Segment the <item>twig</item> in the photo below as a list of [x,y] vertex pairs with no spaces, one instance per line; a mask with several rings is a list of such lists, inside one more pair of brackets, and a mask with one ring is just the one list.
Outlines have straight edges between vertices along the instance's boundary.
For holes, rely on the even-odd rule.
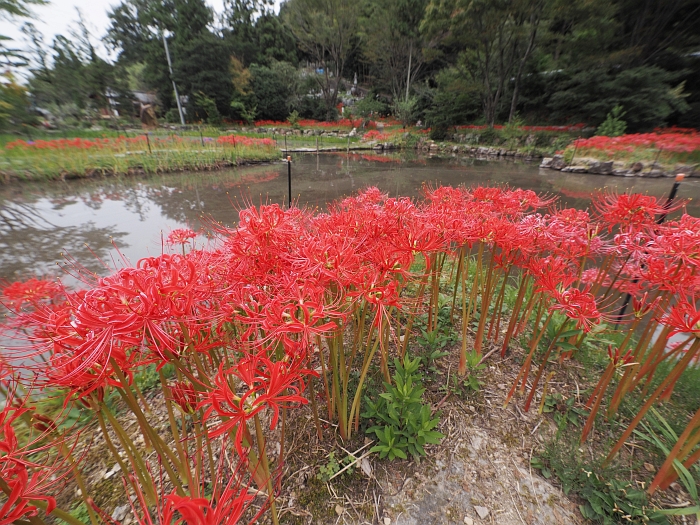
[[369,451],[357,458],[336,473],[327,480],[330,481],[347,470],[348,469],[366,457],[372,453]]

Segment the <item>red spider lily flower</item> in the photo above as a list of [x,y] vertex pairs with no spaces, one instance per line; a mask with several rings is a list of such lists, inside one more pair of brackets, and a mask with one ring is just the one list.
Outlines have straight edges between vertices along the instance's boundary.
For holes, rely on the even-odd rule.
[[672,306],[668,314],[661,318],[660,323],[672,328],[668,336],[669,338],[678,333],[684,333],[693,334],[696,338],[700,338],[700,312],[698,309],[698,300],[682,297],[678,303]]
[[59,283],[51,281],[32,278],[23,282],[15,282],[4,287],[2,291],[2,302],[10,309],[17,312],[22,308],[23,304],[28,303],[35,306],[46,301],[52,301],[63,294],[63,288]]
[[170,388],[174,400],[177,404],[185,413],[190,414],[194,413],[198,404],[198,394],[191,384],[181,381],[176,381]]
[[631,230],[638,229],[643,226],[654,224],[657,215],[669,213],[683,207],[685,203],[681,200],[677,200],[672,203],[667,203],[652,196],[626,193],[619,195],[612,192],[597,194],[593,200],[593,205],[603,222],[607,224],[609,231],[612,231],[613,227],[618,225],[624,230]]
[[187,244],[190,240],[196,238],[197,234],[194,230],[190,229],[185,229],[179,228],[171,231],[167,237],[166,242],[167,244],[172,245],[180,244],[181,245]]
[[14,523],[21,518],[30,518],[38,516],[40,510],[30,501],[46,501],[45,514],[50,514],[56,506],[56,502],[54,498],[46,495],[45,490],[41,483],[42,479],[39,473],[34,473],[30,478],[26,468],[22,465],[16,465],[9,467],[5,461],[0,468],[0,474],[10,490],[7,501],[0,509],[0,525],[5,525]]
[[618,348],[613,349],[612,345],[609,345],[607,351],[610,360],[613,367],[617,368],[629,365],[632,361],[633,357],[633,353],[632,350],[628,350],[623,356],[620,352],[620,349]]
[[659,302],[659,298],[653,301],[648,301],[648,292],[646,292],[640,297],[633,297],[632,302],[633,310],[635,317],[640,318],[644,317],[646,315],[651,311],[656,308]]
[[228,379],[229,375],[233,373],[233,369],[225,369],[222,363],[214,380],[213,388],[199,404],[197,408],[205,408],[203,419],[207,420],[212,414],[216,414],[222,419],[221,423],[209,429],[208,434],[210,439],[235,431],[234,445],[240,457],[245,457],[242,444],[246,430],[245,423],[266,407],[259,405],[254,408],[248,398],[256,394],[251,390],[247,391],[240,396],[233,391]]
[[568,317],[577,321],[577,328],[582,329],[587,332],[591,329],[593,325],[597,324],[601,321],[602,315],[597,309],[595,297],[591,293],[582,291],[576,288],[572,288],[555,294],[555,303],[549,309],[563,312]]

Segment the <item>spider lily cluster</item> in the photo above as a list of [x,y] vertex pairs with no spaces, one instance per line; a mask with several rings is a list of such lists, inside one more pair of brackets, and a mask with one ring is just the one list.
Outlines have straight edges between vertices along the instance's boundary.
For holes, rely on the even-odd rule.
[[[277,524],[276,495],[280,492],[285,452],[285,426],[290,412],[308,403],[320,438],[322,416],[336,423],[340,439],[347,441],[358,431],[364,385],[373,363],[390,384],[389,362],[408,353],[418,315],[427,319],[427,331],[435,331],[445,311],[462,340],[456,349],[460,374],[467,374],[468,355],[499,351],[503,356],[525,340],[524,359],[504,403],[519,402],[528,411],[539,398],[540,410],[553,372],[550,361],[574,359],[584,343],[619,323],[627,333],[619,347],[599,350],[610,361],[588,401],[591,412],[580,440],[586,440],[604,400],[611,416],[629,392],[640,392],[646,404],[610,452],[611,460],[653,404],[668,398],[683,371],[696,362],[700,348],[700,314],[695,297],[700,281],[700,219],[685,215],[660,225],[657,218],[679,208],[645,195],[596,195],[591,211],[556,208],[554,200],[518,188],[424,188],[424,199],[390,198],[373,187],[330,206],[327,214],[269,205],[241,210],[237,228],[214,227],[218,241],[210,250],[193,248],[194,231],[174,230],[167,240],[175,252],[148,258],[105,277],[86,279],[86,288],[70,292],[59,283],[35,279],[6,285],[1,296],[9,313],[2,332],[13,343],[3,350],[0,375],[5,404],[0,416],[0,488],[6,499],[0,508],[0,524],[23,520],[38,524],[50,513],[73,525],[80,522],[57,507],[54,497],[71,479],[76,481],[94,524],[106,517],[91,498],[81,472],[88,450],[86,435],[37,409],[35,401],[43,391],[65,391],[65,406],[78,405],[93,414],[107,447],[124,475],[122,484],[140,524],[220,524],[255,519],[266,511]],[[156,365],[168,419],[167,432],[152,425],[149,403],[133,380],[140,369]],[[672,457],[689,465],[699,459],[700,414],[681,437]],[[141,447],[109,408],[106,399],[114,391],[136,419]],[[650,490],[672,483],[674,472],[665,465]],[[670,363],[670,374],[653,382],[660,363]],[[633,296],[631,313],[619,312],[625,295]],[[672,347],[667,339],[681,333],[683,341]],[[172,378],[163,373],[166,366],[175,370]]]

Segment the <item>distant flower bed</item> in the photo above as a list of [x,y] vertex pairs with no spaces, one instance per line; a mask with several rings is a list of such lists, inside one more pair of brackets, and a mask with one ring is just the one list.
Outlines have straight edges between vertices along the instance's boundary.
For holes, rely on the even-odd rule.
[[364,134],[363,140],[369,141],[372,140],[376,141],[383,142],[387,141],[390,137],[390,135],[385,133],[381,133],[376,130],[371,130]]
[[582,150],[595,150],[606,153],[611,156],[619,152],[632,152],[638,149],[653,149],[676,153],[691,153],[700,150],[700,134],[697,130],[689,129],[671,128],[666,130],[660,129],[652,133],[634,134],[628,134],[617,137],[595,136],[588,139],[579,139],[574,142],[574,146]]

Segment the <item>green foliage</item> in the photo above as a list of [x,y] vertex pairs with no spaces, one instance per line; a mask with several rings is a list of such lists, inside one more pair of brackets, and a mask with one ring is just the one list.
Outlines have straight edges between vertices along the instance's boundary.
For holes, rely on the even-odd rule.
[[664,70],[656,66],[643,66],[624,70],[614,69],[582,70],[574,73],[556,86],[549,103],[555,117],[567,116],[583,122],[602,123],[612,106],[621,105],[626,109],[626,122],[633,132],[663,125],[668,117],[675,112],[682,112],[688,109],[682,90],[674,89],[679,83],[679,75]]
[[616,105],[607,116],[605,121],[596,129],[596,135],[614,137],[623,135],[627,127],[626,122],[622,118],[625,114],[621,105]]
[[200,92],[194,94],[195,102],[197,108],[204,118],[207,124],[217,125],[221,123],[221,115],[214,100],[200,91]]
[[4,75],[4,81],[0,79],[0,130],[8,130],[17,131],[28,125],[36,124],[37,120],[30,112],[30,103],[28,94],[26,88],[17,83],[11,75],[8,73]]
[[292,127],[297,128],[299,127],[298,123],[300,119],[300,116],[298,110],[294,110],[288,115],[287,120],[292,126]]
[[365,396],[367,410],[362,416],[378,423],[367,429],[367,433],[374,433],[379,443],[370,450],[379,453],[381,458],[387,457],[391,460],[396,458],[407,459],[407,454],[411,454],[416,459],[426,455],[424,448],[425,444],[437,444],[444,435],[433,430],[438,424],[439,418],[433,418],[429,406],[422,403],[421,398],[425,390],[421,385],[421,378],[417,371],[420,364],[420,358],[412,359],[406,357],[403,364],[398,359],[394,359],[395,371],[393,378],[395,385],[384,382],[386,391],[375,401]]
[[354,107],[354,114],[355,114],[365,119],[368,119],[373,116],[376,117],[384,114],[387,112],[388,108],[387,104],[378,98],[376,94],[370,93],[362,99],[357,102]]
[[410,126],[416,122],[417,110],[417,99],[414,97],[407,100],[399,100],[394,103],[393,111],[396,118],[401,121],[404,127]]
[[[352,464],[356,459],[349,455],[339,460],[335,458],[335,452],[331,451],[328,456],[328,461],[326,464],[319,467],[319,471],[316,476],[320,481],[326,482],[348,465]],[[350,466],[345,470],[341,476],[351,475],[353,472],[354,466]]]
[[549,478],[554,473],[561,483],[565,494],[575,494],[585,502],[578,507],[585,518],[606,525],[612,525],[616,523],[659,525],[668,524],[667,518],[658,514],[649,502],[646,492],[629,481],[620,479],[615,469],[604,469],[598,464],[591,463],[583,459],[575,436],[568,439],[558,439],[550,443],[539,457],[532,457],[531,466],[540,470],[543,476]]
[[275,63],[270,67],[254,64],[249,67],[251,77],[250,85],[257,110],[255,116],[259,119],[281,121],[285,120],[289,114],[292,106],[296,104],[299,86],[297,70],[291,65],[284,63]]
[[[134,376],[134,380],[136,384],[142,392],[152,389],[160,385],[160,377],[155,364],[152,364],[140,369]],[[167,364],[162,369],[163,373],[166,378],[170,378],[174,376],[174,366],[171,364]]]

